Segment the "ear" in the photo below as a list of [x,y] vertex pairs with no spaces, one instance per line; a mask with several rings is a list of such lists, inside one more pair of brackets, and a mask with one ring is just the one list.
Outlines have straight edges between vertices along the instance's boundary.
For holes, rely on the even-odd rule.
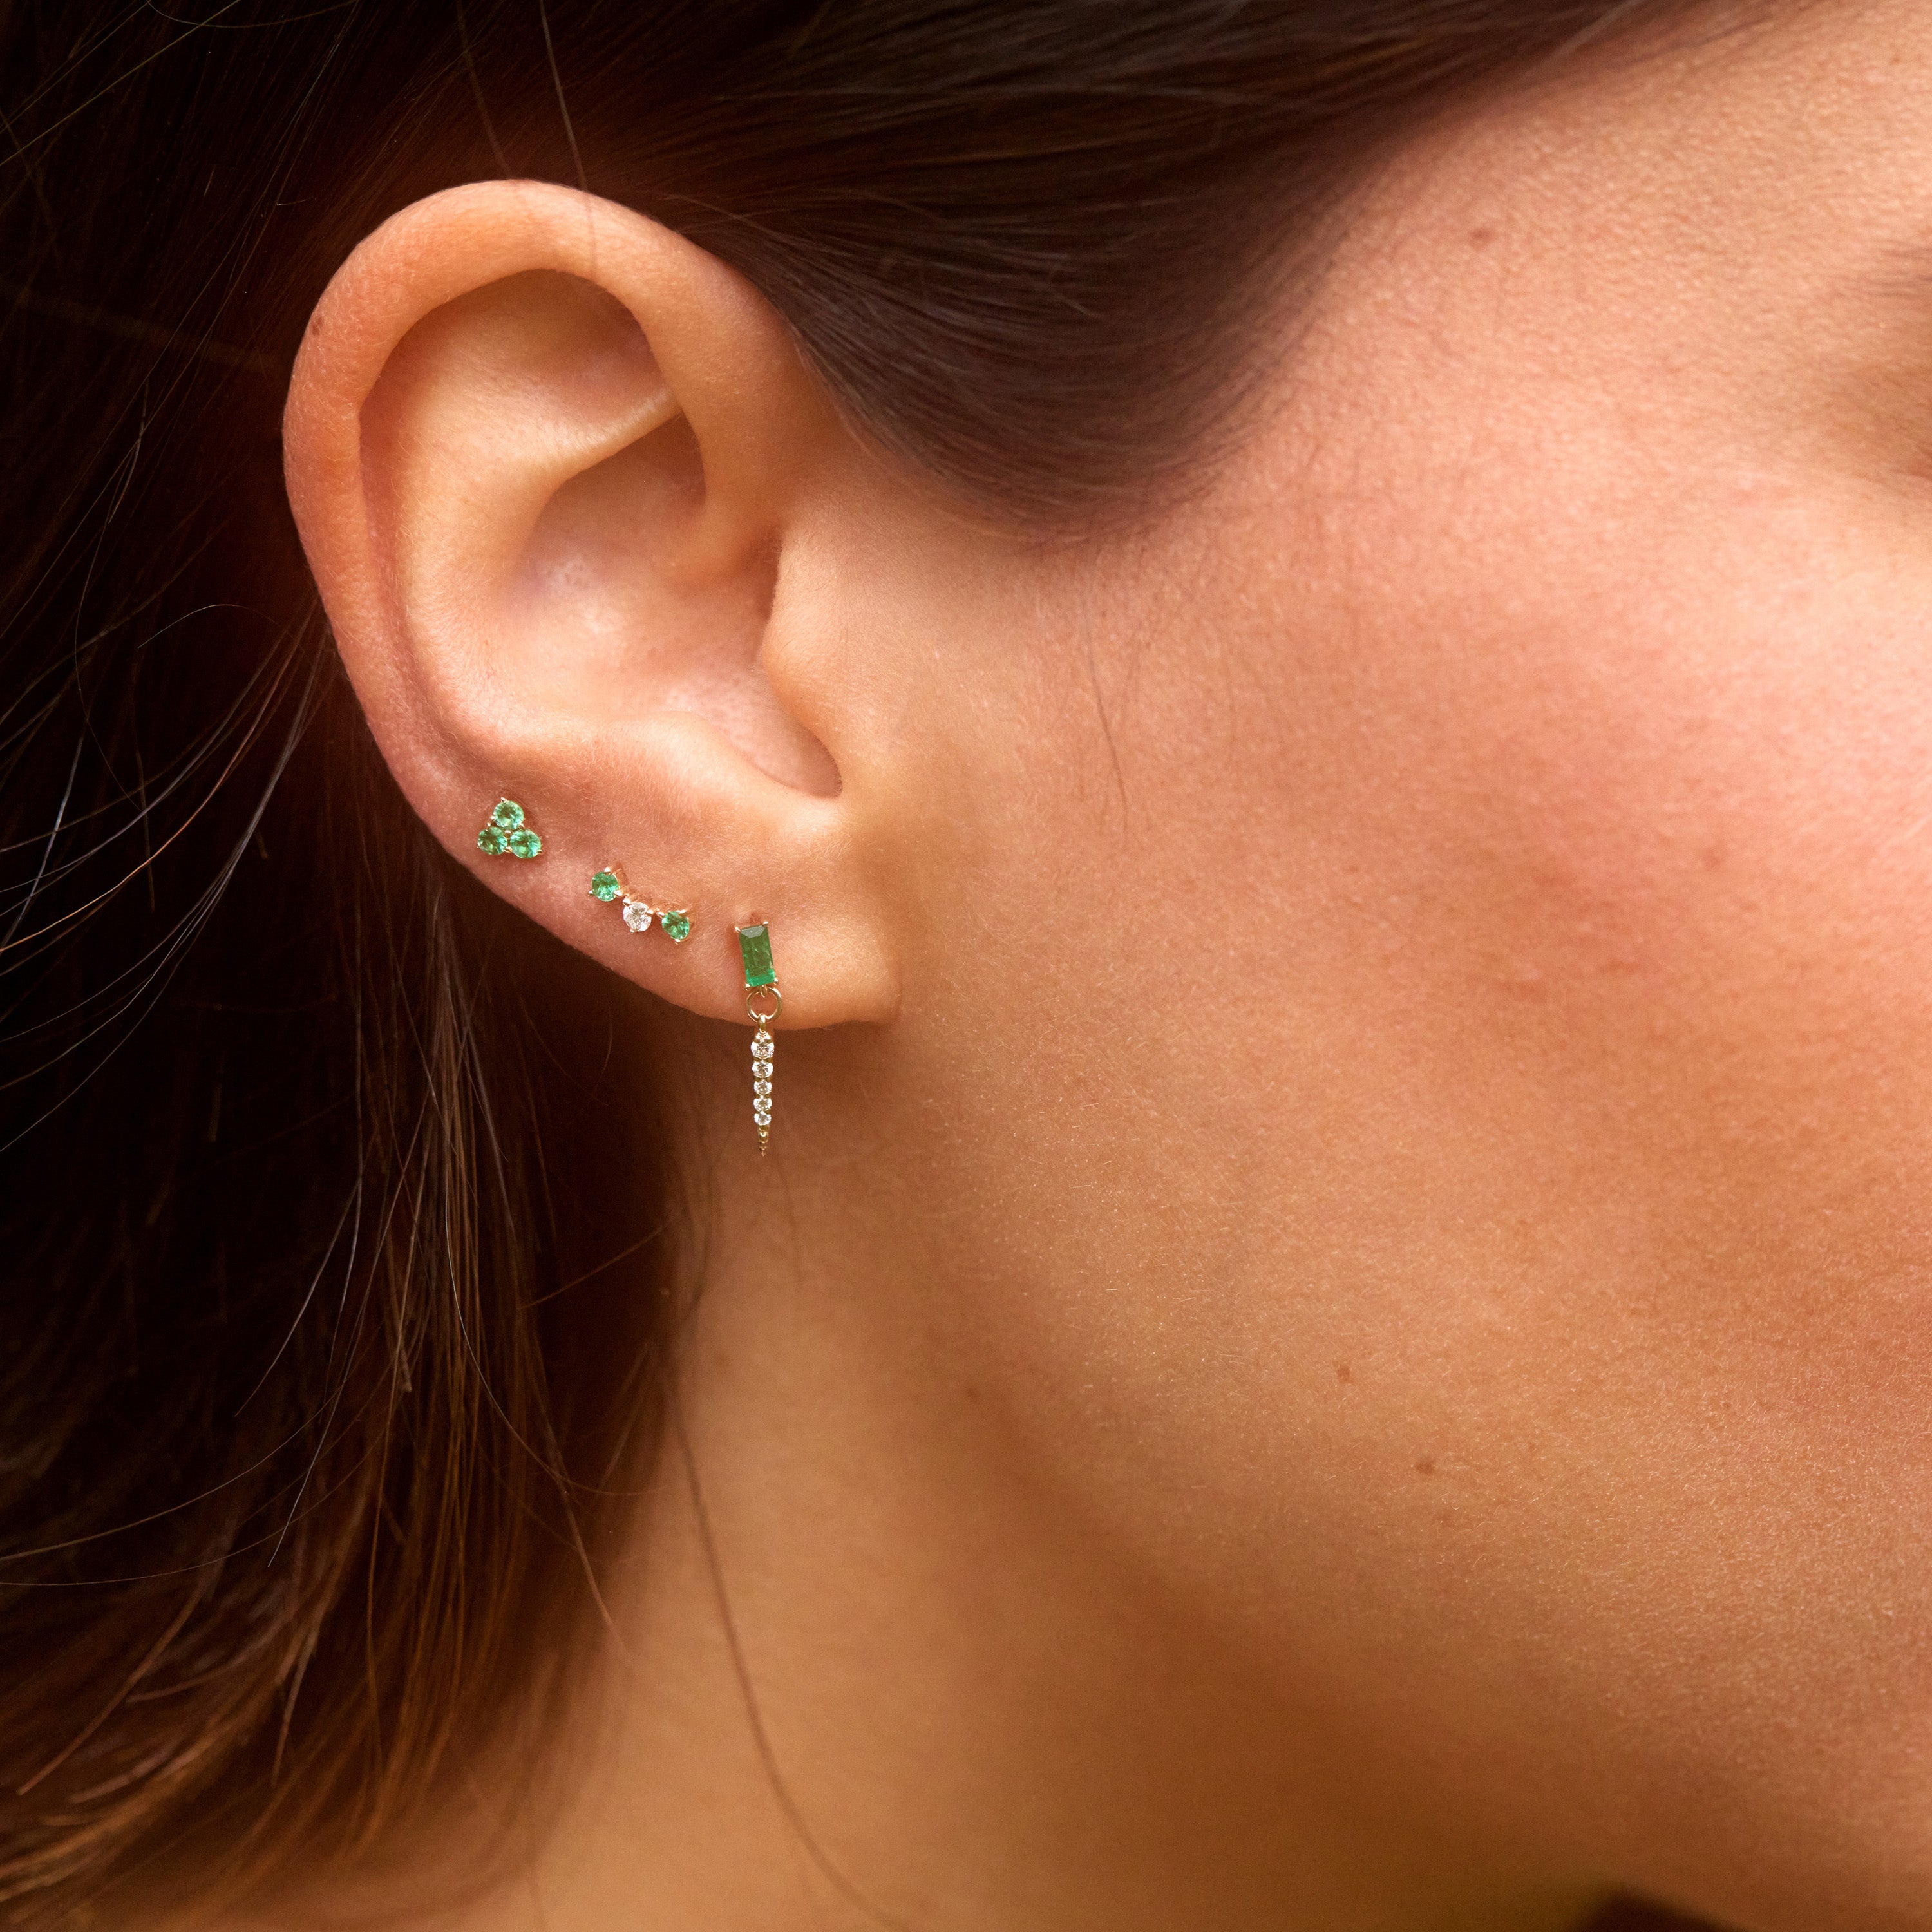
[[[343,658],[383,753],[412,804],[444,844],[500,892],[578,947],[692,1011],[742,1019],[746,1000],[734,927],[769,921],[789,1026],[890,1018],[898,978],[849,765],[861,673],[842,662],[837,568],[814,564],[832,550],[856,450],[775,312],[735,274],[684,239],[625,208],[554,184],[493,181],[437,194],[396,215],[356,250],[320,300],[296,364],[285,419],[286,474],[296,518]],[[689,939],[627,929],[621,906],[590,896],[592,872],[612,865],[651,906],[689,910]],[[477,836],[501,796],[518,800],[544,843],[536,858],[484,855]]]

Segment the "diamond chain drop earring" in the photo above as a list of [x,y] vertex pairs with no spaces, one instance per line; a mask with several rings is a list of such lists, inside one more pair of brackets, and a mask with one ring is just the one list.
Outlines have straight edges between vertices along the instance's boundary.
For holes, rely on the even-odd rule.
[[736,928],[745,976],[747,1013],[757,1028],[752,1044],[754,1120],[762,1156],[768,1150],[772,1113],[772,1078],[776,1041],[768,1028],[778,1018],[783,1005],[772,958],[768,923],[760,922]]

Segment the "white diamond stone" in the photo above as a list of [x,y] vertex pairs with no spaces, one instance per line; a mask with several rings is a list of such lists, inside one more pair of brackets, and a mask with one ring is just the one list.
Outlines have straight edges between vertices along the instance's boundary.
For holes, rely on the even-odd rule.
[[774,1044],[768,1041],[754,1041],[751,1049],[754,1059],[770,1060],[774,1055]]
[[650,930],[654,916],[653,908],[640,900],[626,898],[623,904],[622,915],[624,923],[628,929],[634,932],[644,932]]
[[754,1095],[761,1098],[770,1095],[772,1091],[772,1083],[768,1080],[758,1080],[754,1082]]

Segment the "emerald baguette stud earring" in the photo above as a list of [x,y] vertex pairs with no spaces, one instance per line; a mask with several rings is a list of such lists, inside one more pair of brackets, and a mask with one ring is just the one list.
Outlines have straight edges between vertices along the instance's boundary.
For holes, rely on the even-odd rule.
[[500,797],[477,836],[477,848],[487,856],[511,855],[520,859],[533,859],[542,851],[543,842],[540,834],[526,824],[524,807],[507,797]]
[[638,933],[648,932],[655,918],[674,944],[681,944],[690,934],[693,924],[688,909],[656,908],[629,892],[621,867],[608,864],[592,874],[589,888],[590,896],[604,903],[622,900],[622,916],[627,928]]
[[778,1019],[783,1005],[772,959],[768,923],[761,922],[736,928],[745,976],[747,1013],[757,1028],[752,1044],[754,1120],[762,1156],[768,1150],[772,1113],[772,1076],[776,1042],[768,1028]]

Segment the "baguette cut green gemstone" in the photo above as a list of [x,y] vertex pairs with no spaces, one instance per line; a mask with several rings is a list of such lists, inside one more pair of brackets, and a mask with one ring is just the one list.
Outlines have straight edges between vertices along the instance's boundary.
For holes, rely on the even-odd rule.
[[688,938],[692,928],[692,922],[688,912],[680,910],[669,910],[661,912],[660,917],[662,928],[674,943],[681,943]]
[[744,968],[746,987],[748,990],[776,984],[776,976],[772,960],[768,924],[763,923],[736,929]]
[[506,797],[500,798],[491,812],[491,823],[506,834],[518,830],[524,826],[525,820],[524,810],[520,804]]
[[590,896],[602,902],[608,903],[616,898],[622,892],[622,882],[614,871],[607,868],[599,870],[592,875],[590,886]]

